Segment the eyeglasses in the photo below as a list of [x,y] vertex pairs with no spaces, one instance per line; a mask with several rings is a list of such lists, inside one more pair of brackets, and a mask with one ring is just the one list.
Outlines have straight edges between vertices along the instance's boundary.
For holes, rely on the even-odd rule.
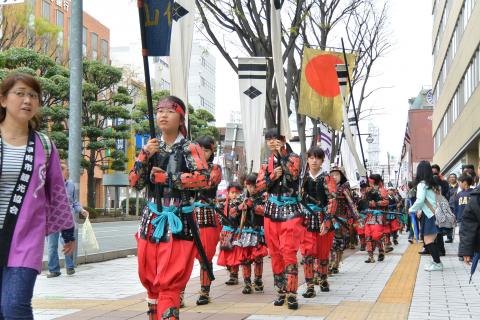
[[9,92],[15,94],[16,96],[20,98],[25,98],[27,95],[31,100],[35,100],[38,101],[39,99],[39,95],[35,92],[30,92],[22,91],[18,90],[20,91],[15,91]]
[[169,108],[158,108],[157,110],[157,114],[168,114],[166,115],[174,114],[176,113],[175,109]]

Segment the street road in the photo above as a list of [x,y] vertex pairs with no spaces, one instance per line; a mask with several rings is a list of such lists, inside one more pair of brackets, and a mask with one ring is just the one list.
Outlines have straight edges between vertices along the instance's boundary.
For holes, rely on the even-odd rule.
[[[121,221],[119,222],[92,223],[93,228],[100,248],[100,252],[104,252],[127,249],[134,248],[136,247],[136,242],[134,238],[134,235],[137,230],[138,225],[138,221]],[[84,254],[82,247],[81,235],[82,233],[82,225],[79,225],[79,256]],[[44,259],[45,261],[47,258],[47,245],[45,242]],[[61,258],[64,256],[61,253],[61,247],[59,244],[59,253]]]

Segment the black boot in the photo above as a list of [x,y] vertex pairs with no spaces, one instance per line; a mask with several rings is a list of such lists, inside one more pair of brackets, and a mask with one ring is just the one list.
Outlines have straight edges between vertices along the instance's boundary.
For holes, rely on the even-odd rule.
[[238,283],[238,274],[232,273],[230,273],[230,278],[224,283],[227,285],[237,285]]
[[313,283],[308,283],[306,291],[301,295],[305,298],[312,298],[316,296],[315,288]]
[[210,301],[209,293],[210,289],[210,287],[208,286],[203,286],[202,285],[201,290],[199,297],[196,302],[197,305],[205,305],[209,303]]
[[321,292],[329,292],[329,284],[327,279],[327,275],[322,275],[320,283],[320,288]]
[[244,287],[242,291],[243,294],[251,294],[253,290],[251,281],[248,277],[248,279],[244,279]]
[[297,299],[296,294],[292,293],[289,293],[287,299],[288,309],[294,310],[298,309],[298,303]]
[[274,302],[274,306],[283,306],[285,302],[286,295],[285,292],[279,292],[277,298]]
[[385,256],[384,253],[379,253],[378,260],[379,261],[384,261]]
[[253,285],[253,288],[255,292],[262,293],[264,291],[264,287],[263,283],[262,278],[255,278]]

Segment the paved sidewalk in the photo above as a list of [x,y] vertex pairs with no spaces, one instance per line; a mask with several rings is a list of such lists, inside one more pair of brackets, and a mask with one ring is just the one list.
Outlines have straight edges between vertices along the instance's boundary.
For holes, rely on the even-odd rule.
[[[199,267],[197,263],[185,293],[187,307],[181,310],[181,320],[208,319],[288,320],[353,319],[478,319],[480,314],[480,276],[476,275],[472,284],[468,285],[469,269],[455,255],[458,242],[447,245],[447,257],[443,257],[445,268],[444,272],[428,273],[423,270],[423,266],[431,257],[420,257],[417,252],[421,245],[409,245],[403,235],[400,242],[393,252],[387,255],[385,261],[372,264],[364,263],[366,253],[353,250],[347,250],[340,274],[330,277],[331,289],[330,293],[320,293],[317,286],[317,297],[305,300],[301,295],[305,288],[303,284],[299,289],[300,308],[294,311],[272,305],[275,296],[269,258],[265,258],[264,269],[265,292],[261,294],[242,295],[242,286],[226,286],[227,271],[217,266],[215,270],[216,280],[211,288],[212,304],[197,307],[195,303],[199,289]],[[35,319],[43,320],[58,319],[146,319],[145,310],[146,306],[144,290],[138,281],[135,256],[106,262],[80,266],[75,276],[48,279],[43,275],[38,278],[34,297]],[[302,271],[299,278],[303,279]]]

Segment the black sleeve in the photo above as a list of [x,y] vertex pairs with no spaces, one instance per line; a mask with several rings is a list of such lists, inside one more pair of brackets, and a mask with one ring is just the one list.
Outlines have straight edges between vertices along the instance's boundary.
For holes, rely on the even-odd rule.
[[473,256],[474,253],[475,241],[479,227],[479,222],[474,211],[474,205],[471,200],[466,206],[463,212],[462,218],[462,222],[460,225],[460,241],[458,255],[461,256]]

